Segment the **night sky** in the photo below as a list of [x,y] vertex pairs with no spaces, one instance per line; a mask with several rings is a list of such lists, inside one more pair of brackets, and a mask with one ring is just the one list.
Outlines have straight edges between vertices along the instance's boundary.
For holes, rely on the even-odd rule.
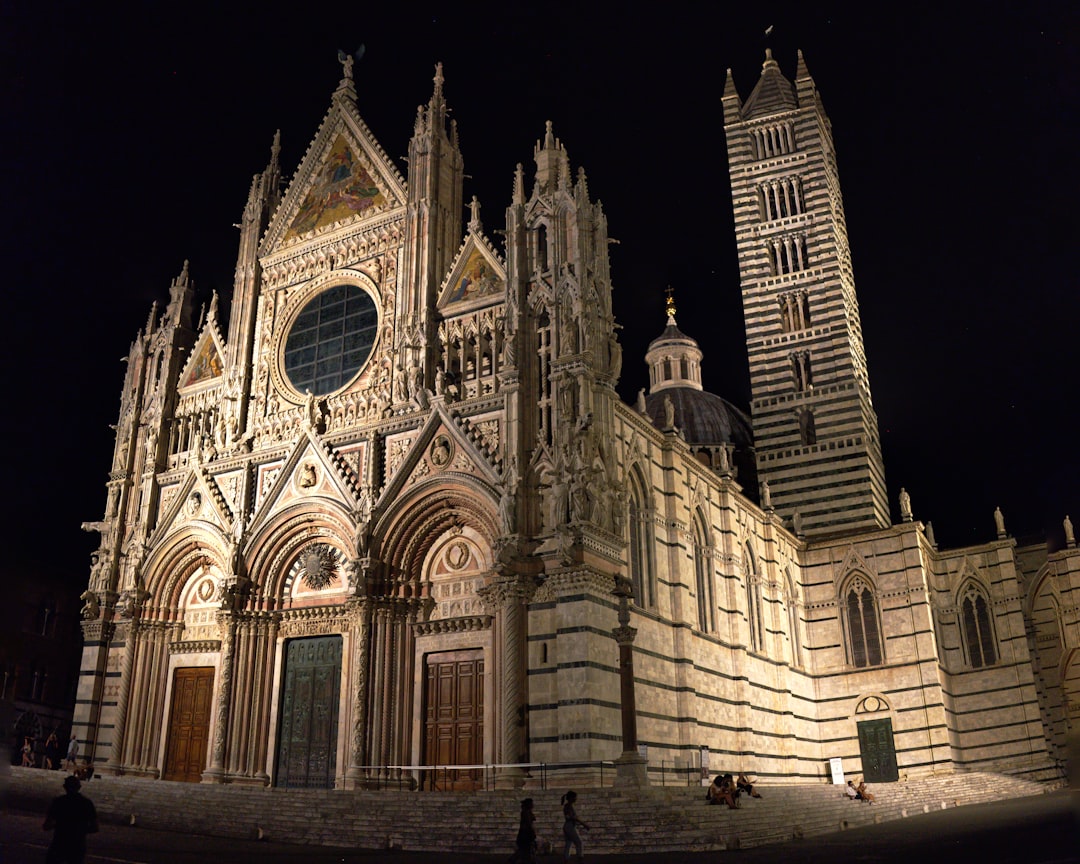
[[615,304],[625,355],[620,393],[628,403],[647,381],[643,352],[664,327],[664,288],[674,287],[680,328],[702,344],[706,388],[748,409],[749,388],[720,99],[728,66],[744,100],[758,78],[767,39],[789,79],[801,47],[833,125],[870,373],[894,518],[900,486],[908,488],[917,520],[933,520],[938,542],[947,547],[992,539],[994,506],[1002,507],[1010,534],[1060,544],[1064,514],[1080,520],[1080,466],[1075,443],[1080,302],[1076,274],[1078,25],[1068,3],[898,5],[857,12],[821,4],[795,12],[774,4],[656,4],[634,13],[629,4],[543,3],[492,13],[485,4],[400,3],[401,13],[358,2],[278,14],[262,3],[246,17],[193,4],[43,4],[0,20],[3,60],[4,267],[9,394],[8,449],[14,469],[6,500],[15,522],[6,558],[10,573],[51,572],[83,584],[98,537],[79,531],[80,521],[101,519],[124,367],[120,359],[187,258],[201,302],[216,288],[228,309],[240,217],[252,175],[265,167],[273,134],[281,128],[283,171],[290,178],[319,126],[341,74],[336,49],[367,48],[355,71],[360,114],[402,172],[417,105],[428,100],[435,61],[445,63],[445,95],[458,123],[466,171],[465,201],[477,194],[486,231],[498,243],[517,161],[531,178],[533,146],[548,119],[608,214]]

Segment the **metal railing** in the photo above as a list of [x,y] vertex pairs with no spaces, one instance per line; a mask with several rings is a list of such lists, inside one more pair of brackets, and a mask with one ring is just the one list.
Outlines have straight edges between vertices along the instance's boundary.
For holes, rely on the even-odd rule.
[[439,791],[493,791],[500,779],[515,775],[515,781],[522,781],[534,788],[547,789],[562,777],[569,783],[581,786],[608,786],[614,779],[614,763],[609,760],[555,762],[545,762],[451,765],[371,765],[358,767],[363,774],[358,784],[367,789],[383,789]]

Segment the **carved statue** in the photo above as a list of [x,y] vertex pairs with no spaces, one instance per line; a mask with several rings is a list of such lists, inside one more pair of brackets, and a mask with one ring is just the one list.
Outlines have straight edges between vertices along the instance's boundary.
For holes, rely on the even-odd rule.
[[792,525],[793,531],[796,535],[801,537],[803,533],[803,522],[801,513],[799,511],[795,511],[792,516]]
[[611,333],[608,340],[609,354],[609,372],[612,378],[617,380],[621,374],[622,360],[622,349],[615,334]]
[[322,405],[308,389],[305,396],[305,415],[307,426],[313,431],[317,430],[322,418]]
[[1074,547],[1076,543],[1073,525],[1069,516],[1067,514],[1064,519],[1063,524],[1065,535],[1066,543],[1069,548]]
[[645,388],[641,388],[638,393],[636,407],[637,411],[642,414],[647,414],[646,393]]
[[590,518],[592,495],[586,480],[581,472],[575,472],[571,480],[570,493],[571,521],[584,521]]
[[731,472],[731,467],[728,449],[726,445],[721,445],[719,453],[720,465],[720,470],[722,474],[727,474]]
[[769,484],[767,479],[763,479],[761,486],[761,498],[762,508],[766,510],[772,510],[771,492]]
[[84,620],[93,620],[98,618],[100,614],[100,604],[97,595],[92,591],[88,589],[80,595],[80,599],[85,602],[80,612],[81,616]]
[[298,480],[298,485],[302,488],[310,488],[316,486],[317,478],[315,465],[309,462],[305,462],[301,467]]
[[1003,514],[1000,507],[996,507],[994,513],[994,519],[998,538],[1005,538],[1006,533]]
[[669,430],[674,429],[675,423],[675,414],[674,405],[669,395],[665,395],[663,403],[664,417],[664,429]]
[[626,512],[626,501],[627,497],[625,492],[621,487],[615,486],[612,498],[612,532],[618,536],[622,536],[625,528]]
[[516,527],[516,496],[508,485],[502,492],[499,503],[500,515],[504,529],[505,534],[513,534]]
[[910,496],[902,486],[899,495],[899,502],[901,518],[903,522],[911,522],[913,517],[912,513]]

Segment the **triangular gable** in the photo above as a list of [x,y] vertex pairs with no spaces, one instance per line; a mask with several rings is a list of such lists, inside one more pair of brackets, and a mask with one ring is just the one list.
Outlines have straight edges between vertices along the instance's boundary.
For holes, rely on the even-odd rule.
[[212,321],[208,321],[179,377],[179,390],[182,392],[188,389],[206,386],[222,377],[224,370],[224,353],[221,337]]
[[506,276],[505,268],[492,248],[483,239],[470,232],[459,252],[441,289],[439,306],[442,310],[446,307],[471,308],[505,300]]
[[284,237],[285,241],[311,233],[320,228],[360,216],[372,208],[383,209],[388,200],[352,145],[343,134],[339,133],[309,187],[307,193],[289,224]]
[[857,570],[871,576],[878,576],[876,567],[872,567],[856,549],[850,544],[843,559],[835,574],[837,580],[844,578],[847,574],[854,570]]
[[263,240],[262,255],[284,245],[290,245],[339,225],[370,217],[402,205],[405,199],[405,182],[357,112],[350,98],[338,93],[282,201]]
[[205,474],[201,466],[195,465],[180,485],[180,491],[170,495],[170,506],[150,538],[153,545],[186,523],[210,523],[224,533],[230,532],[234,517],[224,497],[212,477]]
[[[502,481],[490,460],[450,416],[443,405],[437,403],[424,426],[409,438],[406,450],[397,457],[393,473],[382,494],[379,503],[393,500],[404,490],[425,479],[446,473],[473,474],[493,485]],[[388,439],[387,445],[393,447],[394,439]]]
[[359,505],[352,478],[345,475],[329,450],[322,444],[311,430],[305,429],[285,462],[277,473],[275,482],[258,505],[249,529],[252,536],[262,529],[275,515],[301,501],[316,499],[324,503],[328,500],[338,500],[347,512],[355,512]]

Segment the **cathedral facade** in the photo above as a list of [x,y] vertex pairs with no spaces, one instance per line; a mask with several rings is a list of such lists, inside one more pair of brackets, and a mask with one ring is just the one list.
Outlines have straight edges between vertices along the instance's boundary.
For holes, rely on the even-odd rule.
[[[84,649],[74,728],[100,772],[190,781],[349,788],[431,766],[493,766],[507,782],[522,782],[527,763],[576,763],[583,781],[600,761],[635,755],[647,772],[727,766],[790,782],[821,781],[832,758],[876,781],[954,770],[1009,770],[1046,778],[1058,771],[1068,727],[1080,718],[1080,554],[1067,524],[1067,549],[1019,548],[999,516],[995,542],[942,551],[901,492],[901,522],[891,523],[829,119],[801,55],[792,81],[770,56],[745,102],[728,74],[723,100],[752,385],[751,416],[701,388],[702,347],[679,329],[674,301],[646,357],[651,385],[629,406],[615,393],[623,363],[613,304],[606,217],[548,123],[529,171],[518,165],[498,245],[463,198],[463,161],[437,69],[433,95],[417,112],[404,178],[361,119],[349,61],[323,121],[291,183],[283,185],[276,138],[267,167],[254,177],[242,219],[233,298],[225,319],[214,300],[197,321],[187,264],[131,344],[103,519],[83,526],[102,535],[83,600]],[[619,648],[631,647],[638,749],[627,739]]]

